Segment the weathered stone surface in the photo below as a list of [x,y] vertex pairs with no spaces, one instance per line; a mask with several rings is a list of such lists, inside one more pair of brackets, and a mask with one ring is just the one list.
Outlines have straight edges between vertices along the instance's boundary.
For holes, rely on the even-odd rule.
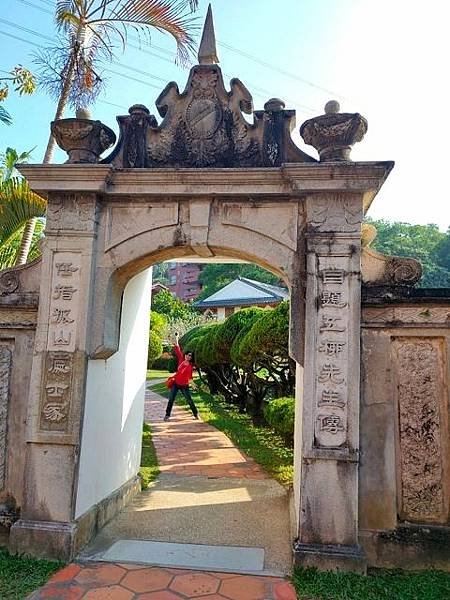
[[422,267],[420,262],[416,259],[386,255],[374,250],[370,246],[377,234],[376,228],[372,224],[364,223],[362,227],[362,252],[361,263],[362,281],[367,286],[413,286],[419,281],[422,275]]
[[101,154],[115,143],[116,139],[114,132],[99,121],[94,121],[89,119],[77,118],[68,118],[51,122],[51,132],[60,147],[67,152],[69,156],[68,163],[97,163]]
[[443,339],[435,338],[397,338],[394,342],[396,365],[399,420],[399,427],[401,494],[400,516],[407,521],[445,523],[448,519],[448,494],[445,490],[444,467],[444,457],[447,453],[448,427],[444,418],[445,410],[444,401],[443,363]]
[[350,571],[365,574],[367,567],[367,561],[363,549],[358,546],[344,546],[322,545],[306,544],[294,543],[294,563],[304,568],[313,567],[325,571]]
[[[231,92],[225,90],[221,69],[215,64],[211,64],[214,57],[208,50],[208,59],[191,69],[185,90],[181,94],[176,83],[169,83],[156,101],[157,109],[163,120],[160,126],[145,106],[137,105],[130,108],[129,115],[117,117],[121,132],[118,146],[104,162],[110,162],[117,167],[173,167],[214,168],[278,166],[285,162],[315,162],[315,160],[297,148],[290,138],[295,112],[284,110],[284,104],[279,101],[266,103],[264,111],[253,112],[253,101],[250,92],[238,79],[231,79]],[[242,114],[254,114],[254,123],[249,125]]]
[[325,107],[325,114],[308,120],[304,122],[300,129],[300,133],[306,144],[312,145],[318,151],[321,161],[346,161],[350,160],[350,155],[351,147],[357,142],[362,140],[367,130],[367,120],[358,113],[339,113],[339,104],[335,101],[329,101]]
[[10,390],[11,362],[11,350],[6,346],[0,345],[0,491],[4,489],[5,485],[7,461],[7,444],[8,422],[8,414]]

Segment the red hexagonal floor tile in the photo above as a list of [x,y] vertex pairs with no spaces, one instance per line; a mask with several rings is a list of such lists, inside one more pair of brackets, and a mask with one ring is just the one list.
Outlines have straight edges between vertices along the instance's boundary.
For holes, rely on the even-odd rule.
[[181,597],[178,595],[166,590],[160,591],[145,593],[137,596],[138,600],[180,600]]
[[219,590],[220,594],[231,600],[265,600],[268,598],[267,589],[268,585],[264,578],[247,576],[237,576],[233,578],[222,580],[221,585]]
[[168,587],[173,577],[173,575],[160,568],[147,568],[134,571],[128,572],[122,582],[122,586],[135,592],[140,593],[162,590]]
[[88,591],[83,598],[83,600],[131,600],[134,598],[134,594],[130,591],[118,585],[108,586],[95,588]]
[[75,564],[71,564],[56,573],[50,578],[49,583],[53,583],[64,582],[68,581],[74,578],[81,570],[81,566]]
[[86,589],[81,586],[76,584],[57,584],[53,585],[47,586],[37,591],[28,598],[28,600],[81,600]]
[[216,593],[219,587],[220,581],[218,578],[211,575],[200,572],[193,572],[182,575],[176,575],[170,587],[170,589],[176,592],[180,593],[189,598],[193,598],[201,596],[210,595]]
[[126,573],[125,569],[113,564],[102,564],[98,565],[94,565],[91,567],[84,567],[75,578],[78,583],[88,585],[113,585],[119,583],[122,578]]

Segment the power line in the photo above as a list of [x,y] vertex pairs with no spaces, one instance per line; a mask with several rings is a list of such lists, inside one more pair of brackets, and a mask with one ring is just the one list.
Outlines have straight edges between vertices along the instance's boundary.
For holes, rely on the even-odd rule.
[[299,81],[304,84],[333,96],[336,96],[344,99],[344,96],[314,83],[297,75],[269,63],[259,58],[223,42],[218,41],[218,45],[223,47],[258,64],[292,79]]
[[[343,95],[315,83],[311,81],[265,61],[258,57],[237,48],[224,42],[218,41],[218,45],[228,50],[246,58],[264,67],[284,76],[302,83],[327,94],[333,96],[343,99],[347,99]],[[38,9],[49,14],[53,15],[53,12],[38,6],[34,5],[28,0],[18,0],[18,1]],[[155,49],[167,54],[171,54],[172,53],[165,48],[146,42],[145,43]],[[140,51],[146,51],[141,48],[134,46],[129,43],[129,46]],[[39,0],[50,6],[52,3],[46,0]],[[134,41],[141,41],[131,35],[130,39]],[[156,57],[166,61],[173,62],[154,54]],[[308,107],[304,107],[313,112],[317,110]],[[256,86],[253,86],[256,90]]]

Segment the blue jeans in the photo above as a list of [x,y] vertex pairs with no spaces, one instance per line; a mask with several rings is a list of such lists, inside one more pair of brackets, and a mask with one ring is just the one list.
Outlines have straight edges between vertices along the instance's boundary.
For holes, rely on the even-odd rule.
[[169,398],[166,410],[166,416],[170,417],[173,405],[178,391],[181,391],[188,403],[192,412],[195,417],[198,415],[198,411],[195,405],[190,393],[189,386],[180,386],[174,383],[170,389]]

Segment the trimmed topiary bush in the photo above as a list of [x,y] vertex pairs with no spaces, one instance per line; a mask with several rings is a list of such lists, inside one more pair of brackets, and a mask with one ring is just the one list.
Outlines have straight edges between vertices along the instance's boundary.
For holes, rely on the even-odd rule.
[[287,441],[291,444],[293,443],[294,433],[295,411],[295,398],[291,397],[282,397],[271,400],[266,406],[264,410],[264,415],[267,422],[271,427]]

